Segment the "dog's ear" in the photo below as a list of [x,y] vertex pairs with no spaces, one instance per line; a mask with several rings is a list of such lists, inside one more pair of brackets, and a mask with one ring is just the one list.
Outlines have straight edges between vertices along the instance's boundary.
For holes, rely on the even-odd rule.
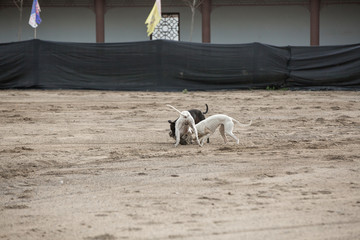
[[169,120],[167,121],[171,124],[176,122],[172,122],[171,120]]

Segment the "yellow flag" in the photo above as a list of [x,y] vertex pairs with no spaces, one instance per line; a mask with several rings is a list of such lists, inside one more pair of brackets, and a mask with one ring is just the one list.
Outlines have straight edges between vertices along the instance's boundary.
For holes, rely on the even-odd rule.
[[153,8],[145,22],[146,25],[147,23],[147,31],[149,37],[153,32],[156,26],[160,21],[161,17],[161,2],[160,0],[156,0],[155,4],[154,4]]

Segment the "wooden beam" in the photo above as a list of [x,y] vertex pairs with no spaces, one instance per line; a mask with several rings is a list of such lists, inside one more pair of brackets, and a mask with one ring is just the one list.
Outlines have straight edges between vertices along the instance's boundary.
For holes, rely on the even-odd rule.
[[95,11],[96,19],[96,42],[99,43],[104,43],[105,39],[104,28],[105,7],[105,0],[94,0]]
[[320,0],[310,0],[310,45],[313,46],[319,46],[319,35],[320,15]]
[[211,27],[210,19],[211,11],[211,0],[203,0],[201,7],[202,15],[202,42],[205,43],[210,43],[211,41],[211,37],[210,39],[211,33],[210,31]]

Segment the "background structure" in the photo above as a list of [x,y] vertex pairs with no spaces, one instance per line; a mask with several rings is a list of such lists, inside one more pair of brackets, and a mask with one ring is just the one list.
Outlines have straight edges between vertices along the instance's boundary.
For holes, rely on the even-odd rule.
[[[357,25],[360,21],[360,0],[337,1],[333,0],[292,0],[288,1],[276,0],[255,1],[243,0],[203,0],[195,15],[194,28],[192,42],[208,42],[222,44],[233,44],[257,42],[279,46],[335,45],[360,43],[360,29]],[[37,37],[42,40],[73,42],[105,42],[109,43],[143,41],[150,40],[146,33],[145,20],[149,13],[154,2],[153,0],[118,1],[112,0],[40,0],[42,22],[37,31]],[[19,25],[19,11],[12,0],[1,0],[0,5],[0,26],[2,30],[0,37],[0,43],[19,41],[18,31],[19,27],[22,29],[21,40],[29,40],[34,38],[33,30],[28,24],[32,0],[23,0],[23,14],[21,23]],[[162,13],[179,13],[180,41],[190,41],[191,9],[181,0],[162,0]]]

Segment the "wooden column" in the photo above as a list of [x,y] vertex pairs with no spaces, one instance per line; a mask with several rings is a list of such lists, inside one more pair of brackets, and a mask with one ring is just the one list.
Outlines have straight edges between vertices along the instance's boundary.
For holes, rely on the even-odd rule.
[[320,11],[320,0],[310,0],[310,45],[313,46],[319,46],[319,35]]
[[211,5],[211,0],[203,0],[201,7],[202,15],[202,42],[205,43],[210,43],[210,23]]
[[95,11],[96,19],[96,42],[99,43],[104,43],[105,36],[104,35],[104,25],[105,7],[105,0],[94,0]]

